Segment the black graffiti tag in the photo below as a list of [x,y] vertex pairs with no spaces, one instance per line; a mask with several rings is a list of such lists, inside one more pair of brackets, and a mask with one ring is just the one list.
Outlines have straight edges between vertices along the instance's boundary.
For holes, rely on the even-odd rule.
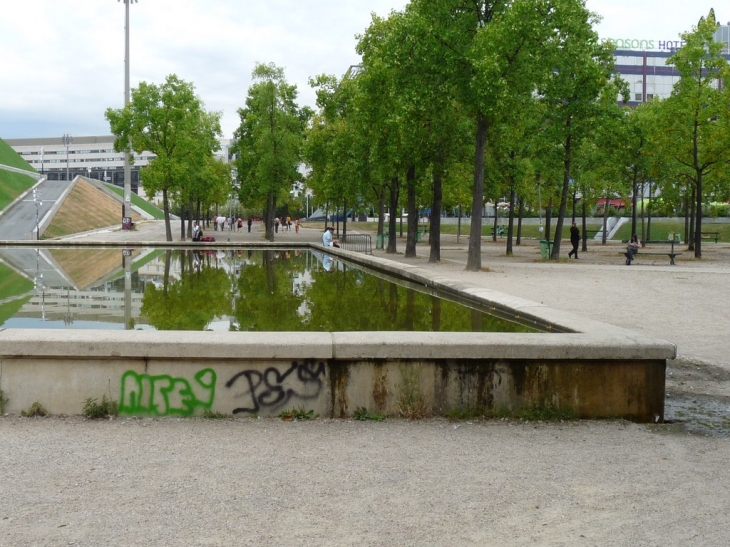
[[239,372],[226,383],[226,388],[231,388],[240,378],[245,384],[245,390],[235,395],[236,398],[249,398],[249,405],[237,407],[233,410],[234,414],[243,412],[258,413],[261,408],[275,409],[283,406],[293,399],[309,400],[317,398],[321,391],[325,374],[325,366],[324,362],[305,361],[303,362],[293,362],[287,369],[282,371],[276,367],[269,367],[263,371],[252,369]]

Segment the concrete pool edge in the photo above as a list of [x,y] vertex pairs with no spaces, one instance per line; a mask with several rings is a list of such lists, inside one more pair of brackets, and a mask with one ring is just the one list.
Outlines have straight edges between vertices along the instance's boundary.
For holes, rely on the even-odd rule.
[[[381,258],[309,244],[302,245],[409,281],[480,302],[483,306],[515,311],[519,316],[556,327],[557,333],[317,332],[313,333],[265,332],[97,331],[71,331],[0,329],[0,388],[10,401],[6,411],[18,413],[38,400],[54,414],[79,414],[85,399],[107,395],[127,404],[127,414],[168,415],[199,415],[202,408],[228,413],[275,414],[283,408],[310,405],[317,413],[334,417],[350,416],[358,405],[393,416],[399,412],[398,390],[404,376],[415,370],[428,407],[436,414],[458,407],[502,407],[514,410],[528,406],[569,406],[582,418],[625,418],[637,421],[663,421],[666,360],[676,358],[676,346],[663,340],[641,338],[626,330],[467,283],[453,281],[434,271]],[[191,393],[211,388],[216,395],[206,407]],[[150,404],[139,408],[141,395]],[[250,247],[275,248],[271,243]],[[171,393],[179,403],[170,402]]]

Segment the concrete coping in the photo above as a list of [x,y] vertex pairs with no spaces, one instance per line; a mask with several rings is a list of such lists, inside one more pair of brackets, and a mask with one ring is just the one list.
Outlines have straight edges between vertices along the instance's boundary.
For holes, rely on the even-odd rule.
[[113,359],[118,358],[195,360],[199,361],[222,360],[343,359],[347,360],[366,359],[413,359],[417,360],[450,359],[613,360],[663,360],[676,358],[676,347],[668,342],[621,335],[492,333],[394,332],[194,332],[172,331],[76,331],[20,329],[2,329],[0,333],[0,358],[36,358]]

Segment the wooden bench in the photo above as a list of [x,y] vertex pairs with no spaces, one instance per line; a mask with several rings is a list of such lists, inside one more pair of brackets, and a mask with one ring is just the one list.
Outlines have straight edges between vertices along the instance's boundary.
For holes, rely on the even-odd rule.
[[719,232],[707,232],[703,231],[702,233],[701,231],[701,238],[704,239],[713,239],[715,243],[717,243],[719,239]]
[[683,253],[679,252],[675,252],[674,248],[675,242],[674,240],[662,241],[648,241],[642,242],[646,245],[652,244],[653,245],[661,245],[670,244],[671,248],[669,252],[651,251],[645,251],[641,249],[635,253],[633,259],[629,260],[629,252],[625,251],[621,253],[626,259],[626,265],[630,265],[632,260],[635,260],[637,256],[653,255],[658,256],[668,256],[670,260],[670,265],[675,265],[675,257],[682,255]]

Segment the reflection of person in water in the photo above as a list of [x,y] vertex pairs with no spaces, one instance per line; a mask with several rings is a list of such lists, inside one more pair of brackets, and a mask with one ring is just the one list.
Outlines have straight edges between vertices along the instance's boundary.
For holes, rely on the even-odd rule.
[[329,272],[332,271],[333,265],[333,260],[330,256],[326,255],[324,255],[322,259],[322,263],[325,270],[325,271]]

